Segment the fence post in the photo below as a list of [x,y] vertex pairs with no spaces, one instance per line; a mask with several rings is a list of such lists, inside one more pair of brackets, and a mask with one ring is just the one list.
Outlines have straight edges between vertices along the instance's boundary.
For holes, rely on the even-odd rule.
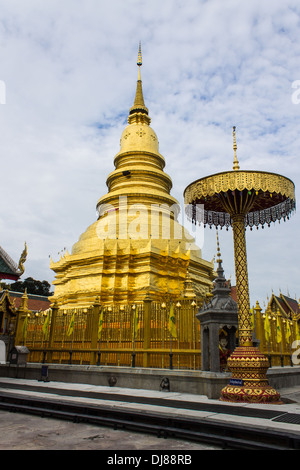
[[27,315],[27,312],[24,312],[23,306],[18,309],[18,315],[16,331],[15,336],[15,345],[19,345],[23,343],[24,343],[23,334],[23,327],[25,319]]
[[[98,340],[98,326],[99,322],[100,306],[100,301],[99,297],[97,297],[93,306],[91,321],[91,350],[92,348],[90,359],[90,364],[96,364],[97,360],[97,352],[96,352]],[[99,360],[98,361],[100,365],[100,351],[98,352],[99,356]]]
[[24,340],[23,329],[25,320],[28,313],[29,313],[27,301],[28,301],[27,295],[27,291],[25,289],[25,293],[23,294],[20,307],[18,309],[18,313],[16,329],[15,338],[15,345],[17,345],[24,344]]
[[258,301],[256,301],[256,305],[254,308],[254,337],[257,342],[257,347],[262,351],[265,345],[265,341],[263,341],[264,335],[264,330],[262,318],[262,310],[260,306]]
[[144,314],[144,331],[143,350],[144,348],[143,357],[143,367],[149,367],[149,363],[150,355],[149,349],[151,348],[151,305],[152,301],[148,291],[143,302],[144,302],[144,306],[143,310]]
[[[49,336],[48,349],[49,349],[46,362],[51,363],[52,359],[53,351],[51,350],[53,347],[55,339],[55,338],[56,316],[59,309],[56,302],[55,301],[51,307],[52,312],[51,319]],[[46,351],[47,353],[47,349],[46,347]]]

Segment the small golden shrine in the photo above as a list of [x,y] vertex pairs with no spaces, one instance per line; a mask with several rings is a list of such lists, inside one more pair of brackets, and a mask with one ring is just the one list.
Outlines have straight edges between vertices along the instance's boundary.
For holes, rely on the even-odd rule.
[[165,162],[164,158],[159,152],[158,136],[150,126],[151,119],[144,101],[140,68],[142,64],[141,46],[139,47],[138,60],[138,78],[134,103],[129,112],[128,123],[121,136],[120,149],[114,159],[115,169],[107,176],[108,193],[100,198],[97,204],[98,220],[88,227],[73,246],[71,254],[65,253],[58,262],[51,261],[50,268],[56,273],[54,295],[51,299],[59,307],[91,306],[97,297],[101,303],[120,302],[138,302],[143,300],[147,293],[155,300],[183,295],[187,282],[190,290],[192,285],[195,295],[201,297],[212,288],[213,273],[214,269],[213,263],[203,260],[193,238],[177,220],[180,210],[178,202],[170,193],[172,186],[171,178],[164,172]]

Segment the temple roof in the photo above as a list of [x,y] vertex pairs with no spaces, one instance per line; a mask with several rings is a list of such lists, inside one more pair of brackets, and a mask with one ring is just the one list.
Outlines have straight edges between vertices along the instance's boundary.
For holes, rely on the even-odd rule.
[[14,303],[11,298],[10,300],[9,291],[5,290],[7,291],[0,291],[0,312],[6,312],[10,314],[11,315],[15,316],[15,307]]
[[[46,310],[50,307],[51,303],[48,297],[32,294],[27,294],[27,306],[30,311],[36,312],[42,310]],[[22,300],[23,295],[24,297],[24,292],[17,292],[4,290],[0,292],[0,305],[4,298],[10,299],[9,300],[16,310],[21,306]]]
[[7,279],[16,280],[20,277],[21,273],[21,272],[18,267],[18,266],[6,252],[0,245],[0,279]]
[[300,316],[300,308],[298,303],[296,299],[293,299],[287,296],[280,293],[280,297],[273,294],[270,300],[270,304],[271,306],[275,304],[279,309],[281,313],[282,314],[287,317],[291,319],[294,314],[298,320]]

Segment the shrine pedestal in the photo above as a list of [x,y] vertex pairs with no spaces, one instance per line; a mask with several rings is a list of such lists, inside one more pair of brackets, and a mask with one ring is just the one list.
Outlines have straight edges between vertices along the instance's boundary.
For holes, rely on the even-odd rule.
[[269,367],[269,362],[266,356],[255,347],[251,346],[241,346],[236,348],[232,355],[228,359],[227,364],[232,374],[229,384],[221,390],[220,400],[233,402],[266,403],[278,404],[282,403],[280,399],[280,395],[274,388],[269,385],[266,374]]

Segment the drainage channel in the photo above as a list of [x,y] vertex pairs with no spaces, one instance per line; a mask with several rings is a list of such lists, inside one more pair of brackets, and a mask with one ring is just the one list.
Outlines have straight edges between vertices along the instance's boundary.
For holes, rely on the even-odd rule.
[[158,437],[174,437],[197,442],[202,442],[217,445],[223,448],[249,450],[281,450],[300,449],[300,436],[292,433],[268,429],[248,428],[245,424],[241,425],[234,423],[213,421],[203,418],[194,418],[170,415],[166,415],[148,410],[146,414],[135,410],[114,409],[99,405],[72,403],[62,400],[58,402],[49,398],[25,397],[12,393],[0,392],[0,409],[13,412],[19,412],[33,414],[41,416],[78,422],[82,422],[111,427],[115,429],[121,429],[154,434]]

